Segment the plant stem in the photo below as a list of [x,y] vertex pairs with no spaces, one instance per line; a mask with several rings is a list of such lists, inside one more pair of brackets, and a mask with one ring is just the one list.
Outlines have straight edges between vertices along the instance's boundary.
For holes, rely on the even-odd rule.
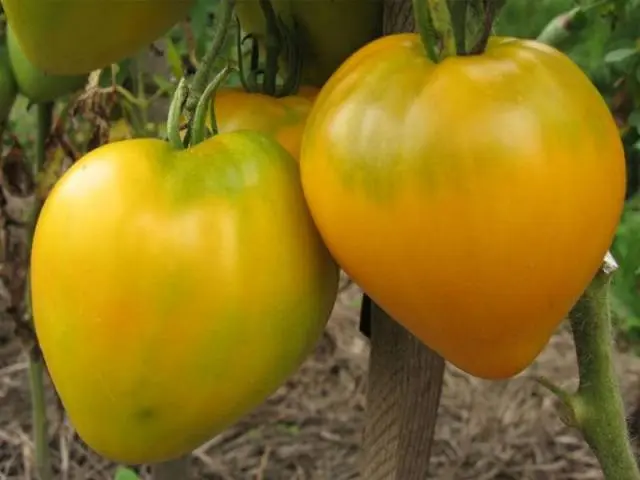
[[185,111],[187,118],[191,121],[199,100],[207,86],[212,75],[214,65],[217,58],[221,52],[227,37],[228,28],[231,23],[234,6],[234,0],[221,0],[218,15],[217,27],[211,47],[206,53],[199,64],[192,83],[187,100]]
[[[48,444],[48,433],[46,413],[46,403],[44,387],[44,362],[36,340],[36,344],[31,347],[29,354],[29,374],[32,409],[33,437],[37,472],[40,480],[51,480],[53,477]],[[38,125],[33,166],[34,179],[39,174],[46,160],[46,146],[52,123],[53,103],[37,104]],[[27,251],[30,256],[31,245],[36,222],[42,205],[42,200],[37,194],[27,234]],[[33,326],[29,281],[27,276],[27,285],[25,289],[24,307],[26,312],[26,320]]]
[[158,464],[153,468],[153,480],[188,480],[190,477],[190,470],[189,466],[190,456],[187,455],[174,460],[169,461]]
[[192,128],[191,145],[195,145],[205,140],[206,136],[206,123],[207,113],[210,112],[211,130],[213,134],[217,134],[217,125],[213,103],[217,89],[223,84],[230,72],[229,66],[225,66],[221,71],[207,87],[204,92],[197,106],[194,116]]
[[173,148],[178,149],[182,149],[184,146],[183,140],[180,136],[180,115],[188,94],[188,89],[184,76],[179,82],[169,107],[167,126],[167,133],[168,139]]
[[604,475],[607,480],[640,480],[640,472],[632,450],[626,426],[624,406],[612,358],[613,340],[609,300],[609,289],[612,271],[616,268],[611,258],[605,264],[570,313],[570,318],[579,368],[580,380],[578,391],[574,394],[569,406],[572,411],[575,422],[600,463]]
[[282,36],[280,32],[277,18],[270,0],[259,0],[260,6],[264,15],[266,24],[266,60],[263,85],[263,93],[272,96],[276,93],[278,67],[279,58],[282,47]]
[[37,346],[33,346],[29,354],[29,377],[32,408],[33,440],[35,453],[36,469],[40,480],[50,480],[53,478],[52,473],[49,448],[48,443],[48,431],[46,413],[46,403],[44,387],[44,365],[40,350]]
[[54,103],[37,104],[37,130],[36,147],[34,169],[34,173],[39,173],[46,160],[46,144],[51,128]]

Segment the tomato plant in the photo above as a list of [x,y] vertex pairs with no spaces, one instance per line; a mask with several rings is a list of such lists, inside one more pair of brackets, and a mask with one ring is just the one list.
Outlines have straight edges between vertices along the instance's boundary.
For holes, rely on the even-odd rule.
[[8,117],[13,106],[18,92],[18,88],[16,82],[11,66],[7,49],[4,46],[0,48],[0,122],[4,122]]
[[30,60],[25,56],[11,28],[7,28],[6,35],[7,47],[11,65],[19,91],[30,100],[35,103],[40,103],[52,101],[63,95],[68,94],[83,88],[87,80],[87,75],[75,75],[71,76],[63,75],[53,75],[47,74],[32,64]]
[[63,75],[85,74],[135,54],[139,50],[159,37],[173,25],[185,17],[193,4],[193,0],[179,0],[165,1],[151,0],[124,2],[117,0],[106,0],[55,2],[48,0],[3,0],[4,11],[27,58],[37,67],[48,74]]
[[33,312],[37,336],[53,382],[80,437],[102,455],[127,464],[161,461],[186,453],[213,436],[265,399],[296,369],[317,342],[336,299],[338,268],[323,244],[304,202],[297,163],[277,142],[260,133],[245,131],[220,134],[185,150],[174,150],[168,143],[157,139],[134,139],[107,144],[88,153],[64,174],[47,198],[36,226],[31,259]]
[[224,132],[245,129],[263,132],[272,136],[295,158],[299,158],[301,140],[307,116],[313,103],[313,97],[318,94],[316,89],[307,88],[298,94],[278,98],[259,93],[246,92],[241,89],[226,88],[217,93],[215,100],[215,110],[219,132]]
[[[272,0],[273,9],[285,19],[293,20],[297,23],[298,41],[305,60],[303,67],[302,81],[320,87],[346,58],[353,52],[382,34],[382,2],[366,0],[310,1],[286,0]],[[243,30],[253,34],[263,42],[266,32],[266,23],[258,0],[237,2],[236,11]]]
[[449,57],[437,65],[429,59],[417,33],[386,36],[367,45],[348,59],[324,86],[308,118],[300,159],[303,187],[312,215],[327,245],[339,264],[383,309],[450,362],[475,376],[496,379],[515,375],[531,363],[596,274],[609,247],[622,209],[625,190],[625,158],[617,126],[602,97],[581,70],[561,52],[535,41],[492,37],[485,54]]

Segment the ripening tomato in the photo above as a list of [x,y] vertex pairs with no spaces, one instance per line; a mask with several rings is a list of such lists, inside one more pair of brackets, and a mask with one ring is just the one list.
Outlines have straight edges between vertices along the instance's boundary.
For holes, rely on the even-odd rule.
[[176,151],[159,139],[132,139],[108,144],[91,151],[65,173],[47,198],[36,226],[31,262],[31,285],[35,328],[52,380],[79,435],[100,454],[116,461],[133,464],[162,461],[185,454],[229,426],[275,391],[309,354],[319,338],[336,299],[339,270],[321,240],[304,202],[297,163],[277,142],[261,133],[246,131],[218,135],[186,150]]
[[193,0],[145,0],[131,1],[109,0],[68,1],[33,0],[2,0],[8,22],[14,30],[26,57],[37,67],[48,74],[63,75],[73,75],[86,74],[136,54],[139,50],[162,36],[170,27],[186,17],[193,4]]
[[50,102],[62,96],[82,89],[85,85],[87,81],[88,75],[75,75],[71,76],[63,75],[51,75],[47,74],[32,64],[29,59],[25,56],[11,28],[7,28],[6,36],[9,57],[13,71],[20,93],[34,103],[39,103]]
[[217,126],[220,132],[228,132],[243,129],[259,131],[269,135],[276,139],[294,158],[299,159],[300,146],[306,119],[318,90],[311,87],[306,87],[297,94],[280,98],[272,97],[264,94],[246,92],[241,89],[226,88],[221,90],[216,94],[214,102]]
[[315,223],[338,264],[388,313],[447,360],[470,374],[487,379],[507,378],[525,369],[535,358],[596,273],[611,242],[622,210],[625,185],[624,153],[614,120],[603,99],[581,70],[563,53],[534,41],[509,38],[492,38],[484,55],[450,57],[436,65],[428,59],[418,34],[397,34],[374,41],[349,58],[322,89],[309,116],[303,140],[300,162],[303,187]]

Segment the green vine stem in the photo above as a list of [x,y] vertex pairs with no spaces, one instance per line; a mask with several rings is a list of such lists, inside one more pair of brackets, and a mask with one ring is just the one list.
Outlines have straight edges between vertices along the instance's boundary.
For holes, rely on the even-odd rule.
[[602,267],[569,314],[570,323],[575,345],[579,374],[579,385],[577,391],[573,393],[567,391],[542,378],[537,379],[540,384],[556,395],[563,404],[562,419],[569,425],[580,430],[585,440],[598,460],[606,480],[640,480],[640,472],[630,441],[626,424],[624,406],[613,362],[613,339],[609,292],[611,278],[618,265],[608,252]]
[[[632,449],[625,418],[625,412],[619,384],[613,362],[613,340],[609,293],[611,277],[617,268],[615,260],[608,252],[603,266],[572,310],[569,316],[576,351],[579,374],[579,387],[575,393],[568,392],[544,379],[537,379],[561,400],[565,408],[564,420],[581,431],[582,435],[599,462],[606,480],[640,480],[640,471]],[[607,0],[582,8],[575,8],[553,19],[537,37],[537,41],[556,47],[572,35],[582,30],[587,24],[586,11],[606,5]]]
[[[44,361],[36,341],[31,347],[29,353],[29,378],[32,409],[33,437],[35,454],[36,468],[40,480],[52,480],[53,478],[48,441],[48,433],[46,413],[46,404],[44,384]],[[46,153],[47,139],[51,130],[53,109],[53,103],[37,104],[38,123],[33,168],[34,178],[37,178],[46,160]],[[35,225],[42,205],[42,199],[36,194],[35,202],[28,227],[27,252],[30,252]],[[29,324],[33,325],[29,284],[27,279],[24,298],[26,318]]]
[[279,26],[277,17],[270,0],[258,0],[266,21],[266,34],[265,38],[266,60],[263,85],[263,90],[265,94],[272,96],[276,95],[278,65],[280,54],[282,50],[282,37]]
[[221,0],[217,16],[219,18],[213,41],[211,47],[202,59],[194,76],[185,107],[185,113],[190,123],[199,100],[206,88],[212,75],[215,61],[221,53],[224,46],[228,30],[232,20],[235,0]]
[[626,425],[624,406],[612,358],[613,343],[612,326],[609,301],[609,291],[611,276],[617,267],[613,258],[608,254],[603,267],[570,313],[570,319],[577,357],[580,377],[579,387],[568,403],[574,421],[597,458],[607,480],[640,480],[640,472],[630,442]]
[[170,144],[176,149],[182,149],[185,145],[180,135],[180,119],[183,106],[184,107],[188,94],[188,87],[186,83],[186,78],[183,77],[179,82],[169,108],[167,123],[167,134]]
[[33,346],[29,354],[29,380],[32,405],[33,438],[35,455],[36,469],[40,480],[53,480],[48,441],[48,424],[46,416],[46,405],[44,385],[44,362],[40,351],[37,346]]
[[226,65],[221,71],[207,87],[204,92],[199,101],[194,115],[192,135],[192,145],[195,145],[203,141],[207,138],[206,125],[207,113],[211,113],[210,117],[212,134],[217,133],[217,129],[214,109],[212,104],[217,90],[224,82],[227,78],[230,72],[230,68]]
[[[257,37],[251,34],[242,37],[241,27],[237,29],[236,46],[239,77],[244,90],[253,93],[260,93],[279,98],[296,93],[299,89],[302,71],[302,57],[299,43],[298,26],[294,20],[291,26],[278,17],[272,5],[271,0],[258,0],[265,20],[266,30],[264,37],[264,48],[262,48]],[[251,40],[250,65],[249,69],[245,67],[243,45],[246,40]],[[283,54],[286,58],[286,69],[280,85],[278,83],[278,77],[280,73],[280,61]],[[261,63],[261,54],[264,50],[264,62]],[[263,81],[258,81],[260,76]]]

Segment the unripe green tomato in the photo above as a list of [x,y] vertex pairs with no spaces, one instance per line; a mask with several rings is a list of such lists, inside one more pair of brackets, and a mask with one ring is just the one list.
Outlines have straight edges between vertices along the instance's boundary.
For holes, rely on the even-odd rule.
[[101,69],[136,54],[147,45],[158,39],[174,25],[185,18],[194,4],[194,0],[2,0],[5,15],[20,42],[26,57],[41,70],[58,75],[72,75],[85,74],[97,69]]
[[41,103],[53,101],[59,97],[74,92],[83,88],[86,83],[88,76],[87,74],[70,76],[64,75],[51,75],[47,74],[32,64],[25,56],[11,28],[7,26],[7,46],[10,63],[20,93],[21,93],[31,101],[35,103]]
[[0,122],[5,121],[9,115],[17,96],[18,90],[9,59],[8,51],[4,45],[0,49]]

